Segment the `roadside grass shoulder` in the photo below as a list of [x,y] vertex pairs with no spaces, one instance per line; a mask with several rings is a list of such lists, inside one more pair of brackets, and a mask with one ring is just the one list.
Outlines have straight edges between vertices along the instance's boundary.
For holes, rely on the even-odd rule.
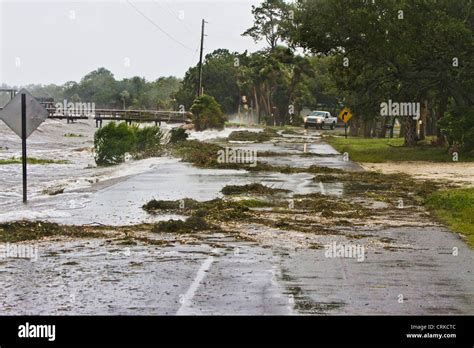
[[[436,147],[429,144],[429,141],[420,142],[419,146],[413,147],[407,147],[403,146],[404,139],[400,138],[394,138],[388,139],[349,137],[346,139],[342,137],[328,136],[323,138],[340,153],[348,152],[350,160],[358,162],[381,163],[391,161],[397,162],[408,161],[449,162],[453,162],[453,157],[442,147]],[[470,162],[474,161],[474,156],[460,153],[458,158],[459,162]]]
[[437,219],[448,226],[453,231],[461,234],[465,239],[468,245],[472,248],[474,248],[474,188],[463,188],[461,189],[453,189],[438,191],[430,195],[425,201],[425,205]]

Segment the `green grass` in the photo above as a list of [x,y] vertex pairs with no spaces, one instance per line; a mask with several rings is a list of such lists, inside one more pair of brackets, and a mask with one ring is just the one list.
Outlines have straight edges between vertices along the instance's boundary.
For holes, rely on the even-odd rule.
[[452,231],[462,234],[471,248],[474,248],[474,188],[466,188],[464,189],[453,189],[435,192],[428,197],[425,203],[426,207],[442,222],[446,224]]
[[[420,161],[443,162],[453,162],[452,156],[448,154],[445,148],[441,147],[436,147],[429,145],[429,139],[415,147],[403,147],[404,138],[396,138],[388,139],[348,137],[348,138],[328,136],[323,139],[341,153],[347,152],[349,155],[349,159],[358,162],[363,162],[380,163],[390,161],[400,162],[403,161]],[[474,157],[459,154],[458,162],[469,162],[474,161]]]
[[[45,159],[41,159],[30,157],[27,158],[27,163],[30,164],[66,164],[70,163],[69,161],[65,160],[57,160]],[[16,164],[20,164],[22,163],[22,159],[20,158],[12,157],[8,159],[0,159],[0,165]]]

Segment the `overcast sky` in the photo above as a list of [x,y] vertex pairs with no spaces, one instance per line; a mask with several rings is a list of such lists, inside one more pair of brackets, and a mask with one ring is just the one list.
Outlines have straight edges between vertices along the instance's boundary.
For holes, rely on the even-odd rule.
[[201,20],[206,18],[205,54],[219,48],[226,48],[232,51],[254,51],[263,47],[263,43],[255,44],[251,38],[240,36],[244,31],[252,25],[251,4],[259,4],[259,0],[215,0],[211,1],[191,0],[184,1],[170,0],[151,0],[83,1],[79,2],[59,1],[0,1],[0,83],[18,86],[32,83],[59,84],[72,80],[77,81],[87,73],[100,67],[110,69],[117,79],[134,76],[142,76],[149,80],[171,75],[182,77],[188,68],[198,62]]

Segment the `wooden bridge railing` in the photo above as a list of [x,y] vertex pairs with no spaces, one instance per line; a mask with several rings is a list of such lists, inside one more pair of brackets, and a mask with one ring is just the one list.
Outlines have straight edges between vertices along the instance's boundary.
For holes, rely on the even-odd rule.
[[125,121],[129,123],[134,122],[155,122],[155,124],[161,124],[161,122],[174,123],[189,123],[190,119],[191,113],[187,112],[150,110],[131,110],[109,109],[97,109],[89,111],[86,110],[78,112],[71,112],[67,111],[60,113],[54,108],[47,108],[50,114],[48,118],[57,119],[67,119],[68,122],[80,119],[87,119],[92,118],[96,120],[96,125],[101,125],[103,121]]
[[[161,124],[161,122],[172,123],[191,123],[191,112],[151,110],[133,110],[111,109],[104,109],[82,110],[76,112],[67,110],[62,112],[58,111],[51,103],[43,103],[49,113],[48,118],[55,119],[66,119],[68,122],[81,119],[88,119],[92,118],[96,120],[96,126],[102,125],[102,121],[125,121],[129,123],[134,122],[155,122],[155,124]],[[0,110],[3,109],[1,106]]]

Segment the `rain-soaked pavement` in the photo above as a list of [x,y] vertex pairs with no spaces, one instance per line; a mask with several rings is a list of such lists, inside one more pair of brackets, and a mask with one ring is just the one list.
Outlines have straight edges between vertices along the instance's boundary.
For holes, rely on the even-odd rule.
[[[146,244],[128,245],[111,238],[71,240],[62,238],[23,244],[38,248],[38,260],[0,258],[0,314],[354,314],[474,314],[474,253],[455,235],[420,213],[404,216],[385,225],[370,224],[343,229],[337,234],[313,234],[275,229],[249,223],[242,227],[244,234],[214,233],[184,235],[154,234],[151,238],[167,242],[162,245]],[[91,154],[87,149],[92,143],[93,126],[87,123],[67,124],[48,120],[30,140],[30,153],[35,157],[69,159],[71,164],[30,165],[31,200],[25,208],[18,203],[20,182],[19,165],[1,165],[0,222],[26,218],[72,224],[128,225],[180,217],[172,215],[149,216],[140,207],[152,198],[170,200],[185,198],[208,200],[219,196],[223,185],[257,182],[293,191],[289,195],[319,192],[327,195],[344,196],[346,187],[341,183],[317,183],[306,173],[290,174],[200,169],[172,158],[156,158],[127,163],[113,168],[94,168]],[[275,141],[259,144],[237,143],[228,146],[282,154],[257,158],[263,162],[300,167],[315,165],[361,171],[357,164],[343,160],[343,156],[322,141],[316,131],[302,136],[288,135]],[[333,243],[365,247],[360,257],[327,257],[325,249],[313,247]],[[1,159],[19,155],[18,140],[0,125]],[[222,132],[208,132],[192,136],[220,142],[231,132],[227,129]],[[52,187],[64,187],[64,193],[53,196],[44,194],[43,190]],[[83,137],[61,137],[66,132],[82,133]]]

